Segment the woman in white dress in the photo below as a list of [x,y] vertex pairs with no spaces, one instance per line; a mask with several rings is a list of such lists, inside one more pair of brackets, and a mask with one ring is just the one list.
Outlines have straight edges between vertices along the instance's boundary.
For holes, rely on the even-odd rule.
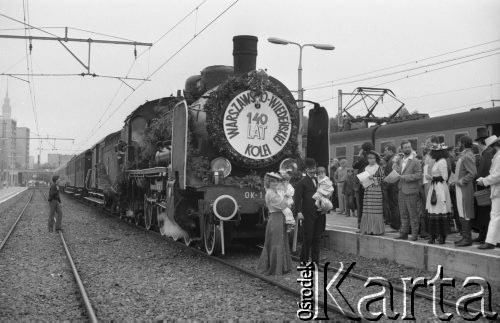
[[428,213],[430,237],[428,243],[431,244],[435,243],[436,239],[439,244],[444,244],[448,230],[448,217],[452,209],[452,205],[449,191],[447,181],[449,174],[446,158],[448,157],[447,147],[441,144],[434,144],[431,149],[430,154],[431,159],[434,161],[430,174],[425,174],[426,179],[431,182],[427,195],[426,204],[426,209]]

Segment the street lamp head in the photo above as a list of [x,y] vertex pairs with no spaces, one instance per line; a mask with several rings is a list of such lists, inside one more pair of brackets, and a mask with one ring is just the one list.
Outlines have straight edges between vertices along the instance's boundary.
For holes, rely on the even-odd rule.
[[333,50],[336,48],[332,45],[326,44],[312,44],[313,47],[317,49],[326,50]]
[[275,37],[272,37],[268,38],[268,40],[270,43],[282,45],[288,45],[290,42],[286,40],[279,38]]

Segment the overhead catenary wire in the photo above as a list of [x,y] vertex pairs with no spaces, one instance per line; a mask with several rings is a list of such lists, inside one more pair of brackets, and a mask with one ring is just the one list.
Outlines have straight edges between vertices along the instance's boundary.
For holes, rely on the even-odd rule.
[[[308,91],[315,90],[348,84],[380,78],[412,71],[419,70],[424,68],[442,64],[467,58],[475,56],[500,50],[500,47],[496,47],[498,48],[490,49],[479,52],[449,59],[417,67],[410,68],[382,74],[368,77],[354,80],[353,81],[349,81],[337,83],[332,83],[325,85],[314,87],[309,88]],[[499,54],[496,53],[492,55]],[[453,64],[449,66],[454,66]]]
[[[148,75],[147,79],[149,79],[157,73],[176,56],[194,40],[194,39],[205,31],[222,16],[236,4],[240,0],[236,0],[223,10],[214,18],[209,22],[195,35],[191,38],[185,43],[176,51],[171,55],[152,72]],[[112,112],[100,125],[97,130],[99,130],[128,100],[137,90],[145,84],[143,80],[133,91],[128,94]],[[83,146],[91,137],[83,142],[79,147]]]
[[500,81],[495,83],[491,83],[479,85],[463,88],[451,90],[437,92],[411,97],[404,97],[399,99],[404,100],[413,100],[422,98],[427,97],[445,94],[459,92],[475,89],[487,87],[491,87],[495,85],[500,85]]
[[[157,38],[152,44],[152,46],[140,52],[137,56],[132,62],[127,71],[126,76],[127,78],[130,73],[137,62],[146,52],[151,53],[151,48],[163,39],[174,30],[183,22],[190,16],[195,12],[197,12],[200,7],[209,0],[204,0],[185,15],[179,20],[170,28],[164,33]],[[103,118],[109,110],[111,106],[114,102],[118,94],[124,85],[121,81],[110,101],[104,110],[101,114],[98,120],[94,125],[89,133],[84,140],[84,142],[87,142],[94,132],[101,128],[101,122]],[[150,72],[149,59],[148,61],[148,75]],[[135,91],[135,88],[131,88],[132,92]]]
[[428,57],[407,62],[377,69],[367,72],[360,73],[330,81],[312,84],[303,88],[308,89],[314,87],[322,85],[329,84],[357,77],[371,74],[395,68],[413,64],[417,64],[421,62],[452,54],[474,48],[480,47],[486,45],[492,44],[493,43],[500,42],[500,39],[490,41],[481,43],[470,46],[457,49]]

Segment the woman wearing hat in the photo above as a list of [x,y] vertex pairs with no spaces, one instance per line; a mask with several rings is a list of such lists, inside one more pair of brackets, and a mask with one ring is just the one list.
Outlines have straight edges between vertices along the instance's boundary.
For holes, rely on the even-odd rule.
[[433,161],[432,167],[430,173],[432,175],[425,174],[426,179],[431,182],[427,196],[426,205],[426,209],[428,213],[430,240],[427,242],[432,245],[436,239],[439,244],[444,244],[448,230],[448,215],[451,214],[452,208],[451,199],[447,183],[448,175],[448,165],[447,160],[448,156],[447,147],[441,144],[433,144],[430,151],[430,157]]
[[281,275],[289,272],[292,267],[292,262],[288,238],[286,231],[285,218],[283,210],[291,207],[289,201],[284,195],[279,192],[280,183],[283,179],[281,175],[277,173],[267,173],[264,179],[266,190],[265,200],[269,215],[265,236],[265,243],[258,264],[258,270],[266,275]]
[[485,243],[477,247],[480,249],[493,249],[496,245],[500,243],[500,138],[494,135],[487,138],[485,141],[487,147],[493,147],[496,152],[493,158],[492,164],[489,175],[485,177],[481,177],[477,180],[479,185],[484,186],[491,186],[491,207],[490,220],[486,237]]

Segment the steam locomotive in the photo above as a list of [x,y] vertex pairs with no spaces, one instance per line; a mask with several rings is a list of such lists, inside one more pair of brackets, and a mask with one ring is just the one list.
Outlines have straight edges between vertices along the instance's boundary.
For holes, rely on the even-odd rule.
[[264,198],[263,175],[269,171],[277,171],[288,163],[295,163],[298,159],[297,139],[299,126],[299,114],[293,95],[280,81],[264,72],[256,70],[257,37],[244,35],[233,37],[233,50],[234,66],[208,66],[198,75],[187,78],[183,95],[166,97],[147,102],[136,109],[127,117],[121,130],[108,135],[89,149],[76,156],[55,172],[60,176],[65,191],[77,197],[109,209],[123,217],[144,225],[147,229],[158,228],[162,234],[177,239],[181,239],[188,245],[195,240],[200,241],[209,255],[223,253],[233,239],[263,238],[267,214]]

